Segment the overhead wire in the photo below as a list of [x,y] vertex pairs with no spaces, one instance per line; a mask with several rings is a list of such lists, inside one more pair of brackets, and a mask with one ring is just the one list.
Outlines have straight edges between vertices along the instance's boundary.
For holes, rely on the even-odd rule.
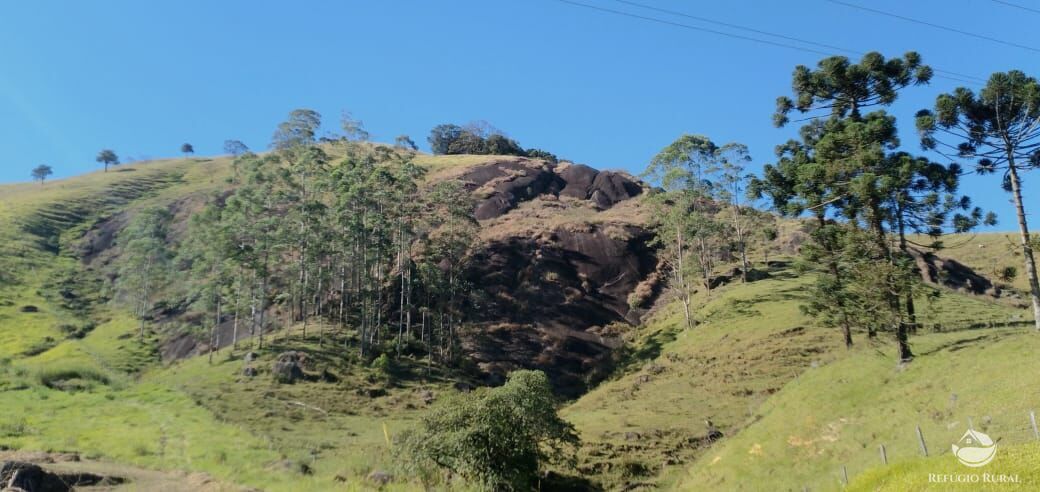
[[1037,9],[1006,1],[1002,0],[990,0],[996,3],[1031,12],[1040,14],[1040,9]]
[[[659,8],[626,0],[615,0],[621,3],[705,22],[778,38],[816,46],[832,50],[828,51],[788,43],[774,41],[722,31],[656,17],[649,16],[571,0],[556,0],[559,2],[573,6],[675,27],[717,35],[762,44],[826,56],[833,56],[838,51],[854,54],[865,54],[859,51],[760,30],[753,28]],[[984,80],[982,78],[950,71],[933,68],[936,77],[972,85],[978,85]]]
[[1040,53],[1040,48],[1020,44],[992,37],[942,25],[893,13],[840,0],[826,0],[828,2],[852,8],[902,20],[909,22],[963,35],[1009,46]]
[[[662,8],[630,0],[613,0],[619,3],[680,17],[688,18],[700,21],[764,35],[788,40],[843,52],[860,56],[865,55],[866,52],[791,36],[757,29],[737,24],[730,23],[677,11]],[[946,70],[932,68],[935,72],[966,80],[976,80],[981,83],[986,81],[983,78]]]

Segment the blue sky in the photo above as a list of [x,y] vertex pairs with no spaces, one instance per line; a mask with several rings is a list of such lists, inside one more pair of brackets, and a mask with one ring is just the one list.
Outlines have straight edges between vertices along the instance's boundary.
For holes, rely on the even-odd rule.
[[[538,147],[596,167],[640,171],[653,154],[683,132],[706,134],[719,143],[738,141],[750,145],[756,168],[773,159],[773,147],[793,135],[796,129],[774,129],[769,121],[777,95],[789,94],[791,70],[798,64],[815,64],[823,55],[755,43],[568,5],[555,0],[214,1],[147,2],[106,0],[91,2],[0,2],[0,182],[25,181],[34,165],[47,162],[61,178],[98,168],[93,158],[101,148],[113,148],[121,157],[150,158],[177,155],[181,142],[193,143],[198,154],[219,154],[224,139],[239,138],[255,149],[265,148],[274,127],[294,107],[318,109],[334,131],[345,108],[364,121],[376,140],[387,141],[406,133],[423,146],[429,129],[438,123],[485,119],[529,147]],[[1016,67],[1040,76],[1040,53],[877,15],[823,0],[710,2],[671,0],[637,0],[653,6],[859,51],[877,50],[890,57],[914,49],[936,68],[980,77]],[[1040,14],[987,0],[847,1],[1023,45],[1040,46],[1033,33]],[[907,89],[891,110],[901,121],[904,148],[918,152],[911,115],[960,83],[936,78],[930,86]],[[962,189],[1001,218],[999,229],[1014,230],[1013,213],[995,178],[968,177]],[[575,0],[584,3],[742,35],[765,37],[607,0]],[[1027,176],[1027,203],[1035,199],[1034,176]],[[1015,0],[1019,4],[1040,10],[1040,0]]]

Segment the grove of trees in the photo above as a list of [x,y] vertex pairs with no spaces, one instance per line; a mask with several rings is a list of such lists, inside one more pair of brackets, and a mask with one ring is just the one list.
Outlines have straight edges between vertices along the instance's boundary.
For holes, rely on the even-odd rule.
[[778,162],[765,166],[762,177],[750,183],[752,196],[769,196],[776,211],[789,216],[811,215],[815,222],[810,244],[802,248],[807,265],[823,268],[805,310],[830,326],[841,327],[846,346],[852,346],[852,329],[864,330],[871,338],[881,331],[894,332],[899,348],[899,359],[906,361],[913,357],[907,335],[916,328],[915,294],[922,280],[909,246],[911,234],[926,234],[934,239],[918,248],[941,248],[940,236],[950,232],[963,232],[996,220],[972,205],[969,197],[956,195],[962,170],[957,163],[945,165],[900,150],[895,118],[883,109],[895,101],[901,89],[929,82],[933,71],[913,51],[900,58],[886,59],[878,53],[868,53],[855,65],[843,56],[822,59],[815,70],[799,65],[793,74],[793,98],[779,97],[774,122],[778,125],[788,124],[791,110],[812,116],[800,130],[800,138],[777,147]]
[[698,135],[683,135],[653,157],[643,176],[659,188],[649,199],[655,211],[653,215],[661,257],[669,272],[672,289],[683,306],[684,318],[688,329],[696,325],[691,308],[693,293],[701,288],[709,295],[717,278],[719,266],[734,257],[740,261],[740,278],[746,282],[751,266],[747,252],[754,244],[751,240],[752,230],[769,231],[774,218],[743,204],[742,199],[751,177],[744,169],[750,158],[745,145],[734,143],[717,145],[707,137]]
[[[335,141],[342,158],[335,161],[316,140],[322,117],[315,110],[294,110],[272,135],[272,152],[261,155],[244,152],[236,159],[234,191],[226,197],[216,196],[203,212],[192,217],[187,237],[205,239],[184,242],[179,255],[180,269],[190,276],[186,285],[195,304],[214,314],[208,318],[213,325],[229,320],[233,323],[232,344],[237,344],[240,333],[250,333],[262,348],[265,336],[275,327],[299,326],[303,337],[316,336],[319,344],[327,343],[330,328],[354,334],[347,339],[362,357],[418,346],[435,361],[451,361],[457,354],[457,328],[465,314],[471,289],[460,276],[478,242],[470,194],[456,181],[429,186],[423,181],[424,170],[412,162],[413,153],[359,143],[360,136],[367,134],[358,122],[345,116],[344,125],[354,136]],[[274,311],[282,312],[285,319],[272,319]]]
[[463,126],[452,124],[442,124],[433,128],[427,140],[433,153],[440,155],[465,154],[490,155],[509,155],[524,156],[544,159],[554,163],[558,160],[554,154],[538,149],[532,149],[526,150],[514,140],[507,137],[499,130],[486,122],[480,121]]

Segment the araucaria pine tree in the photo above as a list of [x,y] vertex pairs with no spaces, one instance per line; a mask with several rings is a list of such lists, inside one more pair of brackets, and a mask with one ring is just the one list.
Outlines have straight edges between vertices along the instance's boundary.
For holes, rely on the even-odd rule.
[[992,74],[985,87],[977,94],[963,87],[937,97],[934,110],[921,110],[916,117],[924,148],[950,153],[976,161],[976,171],[980,174],[1003,173],[1003,189],[1011,194],[1015,207],[1020,235],[1020,245],[1029,284],[1036,329],[1040,331],[1040,285],[1022,192],[1022,172],[1040,167],[1040,86],[1036,79],[1018,71]]
[[796,68],[793,79],[794,98],[779,97],[774,122],[778,125],[787,124],[791,110],[811,114],[812,121],[802,128],[800,141],[791,141],[779,148],[779,163],[765,167],[763,178],[752,186],[754,193],[770,195],[777,210],[790,215],[813,214],[816,224],[812,245],[804,249],[808,260],[824,269],[807,310],[828,324],[841,326],[846,345],[852,346],[852,327],[863,327],[871,337],[879,330],[894,331],[902,362],[913,358],[907,336],[915,324],[914,287],[920,280],[907,243],[907,232],[923,232],[934,236],[970,229],[984,219],[981,210],[971,209],[969,199],[955,197],[960,169],[955,165],[943,166],[899,152],[895,118],[881,109],[863,113],[867,108],[892,104],[901,88],[927,83],[933,72],[913,53],[887,60],[877,52],[868,54],[856,65],[843,56],[823,59],[815,71],[803,66]]

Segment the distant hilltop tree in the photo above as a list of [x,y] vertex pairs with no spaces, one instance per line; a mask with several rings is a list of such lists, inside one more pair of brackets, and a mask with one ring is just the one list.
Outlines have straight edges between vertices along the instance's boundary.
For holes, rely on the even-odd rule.
[[225,153],[229,154],[236,157],[245,153],[249,151],[249,148],[242,142],[238,140],[230,139],[224,141],[223,149]]
[[193,146],[189,143],[185,143],[181,145],[180,150],[185,156],[193,154],[195,153]]
[[414,151],[418,149],[418,148],[414,141],[407,135],[400,135],[395,138],[394,145],[396,148],[410,150]]
[[[434,127],[431,131],[428,141],[434,154],[448,155],[461,154],[492,155],[508,155],[525,156],[529,154],[516,141],[508,137],[500,130],[485,121],[478,121],[462,126],[451,124],[444,124]],[[536,157],[545,159],[550,153],[538,150]]]
[[556,155],[550,152],[540,149],[534,148],[524,150],[527,157],[541,159],[545,160],[553,164],[558,163],[559,159]]
[[341,126],[344,133],[343,136],[347,141],[357,142],[361,142],[369,140],[370,134],[364,127],[363,121],[360,120],[353,117],[352,113],[348,111],[343,111],[341,118]]
[[291,112],[287,120],[280,124],[272,137],[271,147],[278,150],[283,150],[315,142],[316,135],[321,125],[321,115],[316,111],[308,109],[296,109]]
[[42,186],[47,177],[48,177],[54,173],[50,165],[42,164],[32,170],[31,174],[33,179],[40,182]]
[[96,158],[96,162],[104,164],[104,169],[106,173],[108,168],[111,165],[119,165],[119,158],[113,150],[108,149],[104,149],[98,153]]

